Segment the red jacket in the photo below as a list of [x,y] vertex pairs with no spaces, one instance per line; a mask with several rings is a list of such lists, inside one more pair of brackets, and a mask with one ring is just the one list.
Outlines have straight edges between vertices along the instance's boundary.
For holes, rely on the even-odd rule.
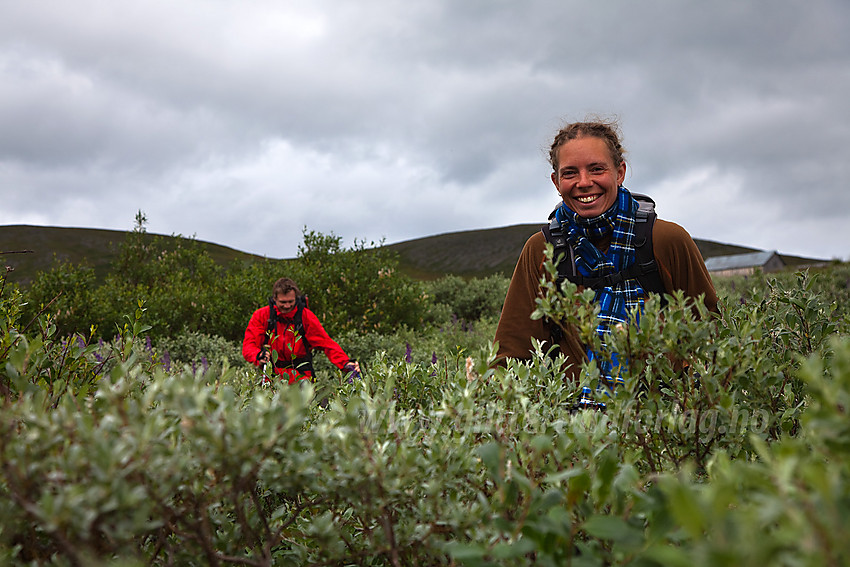
[[[285,319],[294,317],[297,307],[283,314],[275,307],[278,314],[277,327],[269,343],[272,351],[277,351],[277,361],[288,361],[306,356],[307,352],[302,337],[296,334],[294,323]],[[349,358],[339,345],[329,337],[316,316],[310,309],[304,308],[302,314],[302,321],[306,338],[312,349],[322,350],[333,364],[341,369],[349,362]],[[269,307],[265,306],[255,311],[250,318],[243,341],[242,354],[247,361],[259,366],[257,358],[262,349],[269,319]],[[289,383],[312,377],[309,372],[300,372],[292,368],[282,368],[276,367],[275,371],[283,378],[287,374]]]

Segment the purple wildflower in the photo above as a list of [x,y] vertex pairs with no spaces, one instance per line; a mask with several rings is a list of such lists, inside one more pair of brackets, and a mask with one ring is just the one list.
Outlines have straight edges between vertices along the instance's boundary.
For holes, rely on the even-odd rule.
[[162,363],[166,371],[170,371],[171,362],[170,355],[168,351],[164,351],[162,358]]
[[406,343],[406,347],[405,362],[407,363],[411,363],[412,361],[412,347],[410,343]]

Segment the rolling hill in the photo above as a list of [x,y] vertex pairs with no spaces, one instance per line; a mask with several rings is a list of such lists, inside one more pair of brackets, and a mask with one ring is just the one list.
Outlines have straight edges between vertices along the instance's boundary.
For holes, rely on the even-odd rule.
[[[10,273],[9,280],[23,284],[28,283],[37,272],[49,270],[56,260],[75,264],[85,263],[93,267],[97,276],[102,278],[109,271],[111,264],[117,257],[119,246],[124,240],[129,232],[115,230],[47,227],[24,225],[6,225],[0,227],[0,257],[6,266],[14,267],[14,271]],[[238,251],[225,246],[199,241],[213,260],[222,265],[226,265],[234,261],[255,261],[263,257]],[[147,233],[146,238],[154,239],[157,235]]]
[[[541,224],[523,224],[499,228],[448,233],[392,244],[387,247],[399,253],[401,268],[413,276],[422,279],[432,279],[448,273],[472,277],[478,277],[499,273],[510,276],[524,244],[528,237],[541,229]],[[759,250],[743,246],[695,239],[703,258],[752,252]],[[821,262],[821,260],[784,255],[780,255],[788,266]]]
[[[434,279],[450,273],[470,278],[496,274],[510,275],[526,239],[541,228],[539,224],[523,224],[497,228],[465,231],[442,234],[386,245],[390,249],[398,254],[402,271],[418,279]],[[127,232],[111,230],[49,227],[22,225],[0,225],[0,250],[4,264],[15,269],[9,276],[9,281],[26,285],[37,272],[49,269],[56,260],[77,264],[84,262],[93,267],[98,277],[103,277],[108,271]],[[244,262],[260,261],[263,257],[213,243],[197,241],[220,265],[227,265],[235,261]],[[757,249],[705,240],[695,240],[704,258],[722,255],[751,252]],[[783,260],[790,266],[818,262],[822,260],[783,255]],[[147,234],[148,239],[158,235]]]

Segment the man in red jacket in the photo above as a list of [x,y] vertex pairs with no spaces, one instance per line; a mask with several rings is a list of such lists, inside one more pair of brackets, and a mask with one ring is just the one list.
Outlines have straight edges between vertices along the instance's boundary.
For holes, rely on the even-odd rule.
[[295,282],[289,278],[281,278],[273,285],[273,300],[269,306],[258,309],[253,313],[246,329],[242,348],[243,358],[257,366],[270,362],[274,363],[275,371],[282,379],[287,378],[290,384],[300,380],[309,379],[313,376],[312,359],[312,349],[321,349],[331,362],[344,372],[359,376],[359,364],[350,359],[338,344],[329,337],[316,316],[306,305]]

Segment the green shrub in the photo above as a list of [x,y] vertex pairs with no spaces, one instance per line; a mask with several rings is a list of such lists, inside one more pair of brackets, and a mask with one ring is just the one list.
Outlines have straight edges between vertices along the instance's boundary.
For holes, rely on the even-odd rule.
[[[141,322],[145,309],[139,301],[132,316],[125,316],[125,323],[119,327],[115,339],[108,345],[94,341],[94,335],[61,335],[57,330],[53,315],[39,315],[26,326],[22,324],[23,297],[16,291],[0,300],[0,363],[4,366],[0,377],[0,393],[7,402],[35,393],[46,393],[44,410],[56,405],[66,395],[85,397],[96,388],[98,381],[118,364],[142,361],[151,366],[156,361],[145,351],[145,345],[135,339],[150,329]],[[0,277],[0,285],[6,282]]]
[[180,333],[173,337],[158,339],[153,346],[157,352],[160,359],[168,371],[173,364],[178,368],[184,365],[207,368],[211,365],[219,366],[226,363],[231,366],[238,366],[245,363],[241,353],[241,342],[237,342],[195,331]]
[[340,238],[305,230],[298,259],[286,261],[263,260],[248,264],[234,264],[225,269],[218,266],[195,240],[176,236],[169,239],[146,234],[143,214],[119,248],[118,258],[103,282],[97,283],[91,268],[58,263],[48,272],[37,274],[28,292],[28,317],[34,317],[43,307],[48,306],[60,335],[89,334],[93,324],[95,337],[108,340],[115,335],[115,323],[141,299],[147,307],[147,322],[155,340],[192,332],[221,337],[233,341],[240,340],[252,312],[267,303],[274,281],[283,276],[291,276],[310,297],[310,304],[332,336],[350,330],[386,332],[405,326],[419,326],[423,322],[428,306],[420,285],[397,270],[397,256],[382,246],[368,248],[361,242],[350,249],[343,249]]
[[[538,350],[530,361],[493,368],[493,347],[475,333],[455,328],[444,336],[400,328],[393,335],[339,335],[355,349],[379,347],[387,354],[374,353],[361,380],[349,382],[333,375],[316,385],[259,387],[255,370],[221,360],[202,373],[185,366],[167,372],[145,340],[145,306],[139,302],[114,342],[66,347],[50,333],[50,317],[40,317],[28,330],[20,324],[20,295],[0,296],[0,377],[7,388],[0,419],[0,560],[7,564],[74,564],[515,565],[841,565],[850,562],[850,542],[842,534],[850,512],[850,344],[830,296],[802,276],[753,301],[723,301],[721,316],[713,318],[681,296],[672,297],[663,311],[651,300],[638,324],[615,332],[609,344],[630,361],[622,387],[603,399],[606,411],[580,411],[574,407],[582,384],[563,381],[558,369],[563,361]],[[590,341],[595,337],[595,312],[588,293],[578,297],[568,285],[566,298],[552,292],[540,300],[540,316],[565,317]],[[95,381],[90,378],[101,351],[112,361]],[[194,334],[185,343],[212,350],[217,342]],[[599,374],[592,363],[581,369],[592,387]],[[446,360],[445,366],[431,364],[431,350]]]
[[465,279],[452,274],[426,284],[427,293],[436,305],[445,305],[455,319],[473,322],[483,318],[498,318],[505,298],[510,280],[503,276],[497,275],[481,278]]
[[92,267],[85,265],[76,266],[54,259],[54,265],[50,270],[38,273],[27,291],[29,302],[23,309],[23,317],[30,321],[43,311],[50,313],[58,334],[64,336],[75,334],[89,334],[91,325],[96,323],[97,319],[92,308],[95,301],[93,294],[95,286],[95,275]]
[[[398,271],[398,256],[382,246],[365,247],[365,242],[357,242],[348,250],[342,249],[341,238],[332,234],[326,235],[305,229],[297,260],[291,266],[290,276],[309,297],[311,309],[318,315],[324,327],[333,336],[350,331],[368,332],[373,331],[389,333],[403,326],[413,327],[421,324],[426,307],[421,285]],[[267,283],[269,290],[273,281]]]
[[850,550],[839,534],[850,509],[845,403],[850,386],[850,340],[833,343],[828,365],[813,356],[799,374],[812,390],[812,404],[803,414],[802,435],[754,445],[748,457],[731,458],[722,438],[702,474],[694,476],[688,463],[665,472],[645,473],[643,450],[622,437],[631,426],[608,413],[571,412],[570,402],[577,390],[553,376],[548,356],[493,372],[484,359],[442,381],[440,401],[428,410],[402,410],[394,397],[403,369],[396,364],[377,367],[362,381],[344,385],[325,410],[312,403],[313,388],[280,386],[267,391],[244,387],[245,374],[224,367],[203,379],[186,371],[171,376],[156,368],[149,374],[133,364],[118,366],[82,410],[71,395],[46,414],[39,394],[25,397],[0,415],[0,461],[4,470],[1,549],[9,563],[85,563],[135,559],[146,564],[287,563],[449,564],[560,565],[573,561],[607,564],[802,564],[843,564]]
[[[795,286],[786,288],[774,281],[767,284],[773,291],[756,302],[733,305],[721,301],[719,318],[708,313],[701,300],[693,301],[679,293],[667,297],[669,303],[664,309],[656,299],[648,301],[639,323],[617,327],[608,339],[608,349],[602,349],[596,330],[592,290],[577,295],[574,284],[565,281],[562,294],[550,280],[546,284],[547,292],[534,316],[560,320],[578,329],[582,340],[609,359],[614,351],[629,361],[621,376],[625,383],[613,395],[599,384],[599,372],[594,363],[586,368],[583,382],[597,391],[597,400],[607,404],[612,419],[639,425],[623,439],[642,451],[644,465],[652,472],[675,470],[690,461],[703,471],[718,443],[734,458],[752,454],[752,434],[771,442],[788,433],[796,433],[805,398],[803,383],[794,376],[801,360],[809,355],[828,356],[828,339],[837,329],[830,318],[835,304],[813,291],[813,281],[804,273],[799,275]],[[652,425],[655,435],[646,435],[646,425]]]

